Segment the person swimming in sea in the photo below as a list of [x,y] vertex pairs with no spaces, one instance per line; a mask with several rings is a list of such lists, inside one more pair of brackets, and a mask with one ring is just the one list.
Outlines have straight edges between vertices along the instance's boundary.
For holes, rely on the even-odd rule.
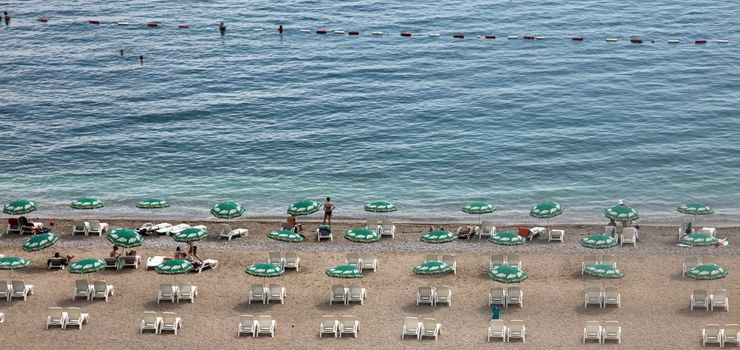
[[6,26],[10,26],[9,25],[11,19],[11,16],[9,15],[7,11],[4,11],[4,18]]
[[140,55],[139,59],[140,61],[140,63],[143,67],[144,61],[144,56],[142,55]]
[[278,30],[279,34],[283,34],[284,30],[283,26],[281,25],[279,25]]
[[120,55],[120,57],[124,57],[124,50],[122,47],[119,51]]
[[219,28],[221,36],[223,36],[225,35],[226,27],[223,21],[221,21],[219,25]]

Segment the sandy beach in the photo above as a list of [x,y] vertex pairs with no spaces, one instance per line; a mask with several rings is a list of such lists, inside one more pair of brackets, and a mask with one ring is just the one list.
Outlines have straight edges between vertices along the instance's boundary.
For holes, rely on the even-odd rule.
[[[177,276],[177,281],[190,281],[200,288],[196,303],[156,304],[157,285],[173,279],[144,269],[106,270],[90,276],[115,285],[115,295],[108,301],[71,300],[74,283],[80,276],[44,268],[45,260],[55,251],[82,257],[106,257],[112,245],[103,237],[71,236],[70,221],[58,222],[61,239],[53,248],[28,254],[19,248],[29,236],[7,235],[0,238],[0,254],[23,257],[34,262],[30,268],[13,272],[13,279],[22,279],[34,285],[34,295],[27,300],[0,301],[0,311],[6,314],[6,322],[0,325],[3,343],[9,348],[43,349],[60,348],[96,349],[151,348],[163,349],[204,348],[217,349],[258,348],[311,349],[452,347],[476,348],[567,349],[580,347],[584,321],[619,321],[624,332],[621,347],[632,349],[700,348],[700,328],[707,323],[738,323],[740,319],[733,311],[689,311],[689,297],[693,289],[728,288],[731,307],[740,297],[738,289],[739,250],[732,240],[737,228],[719,228],[718,237],[730,237],[729,247],[677,248],[675,227],[643,227],[639,246],[617,246],[606,253],[615,255],[626,277],[616,280],[602,280],[579,273],[583,255],[598,253],[581,247],[577,240],[587,234],[604,230],[600,225],[558,225],[566,231],[565,243],[549,243],[543,238],[522,246],[506,247],[478,239],[434,245],[418,241],[427,224],[398,224],[397,237],[366,245],[345,240],[341,234],[358,223],[335,223],[335,241],[315,242],[315,223],[306,224],[307,240],[301,243],[278,242],[265,238],[265,233],[277,227],[276,222],[230,221],[230,226],[249,228],[250,236],[229,241],[217,239],[216,222],[205,222],[212,234],[198,245],[201,257],[219,260],[220,266],[214,270]],[[491,253],[519,253],[529,278],[520,284],[524,294],[524,307],[501,308],[502,320],[523,319],[527,328],[527,343],[485,343],[490,311],[486,301],[491,287],[502,285],[489,279],[486,273]],[[263,280],[243,273],[246,266],[265,261],[269,251],[298,251],[302,261],[300,271],[289,270],[285,275],[269,280],[287,287],[286,304],[247,304],[248,286]],[[324,269],[343,263],[346,252],[373,251],[379,260],[378,272],[366,271],[362,280],[343,281],[326,277]],[[724,280],[697,281],[681,276],[681,265],[685,256],[713,256],[731,272]],[[183,318],[183,326],[177,335],[138,334],[142,311],[173,311]],[[318,338],[320,315],[336,315],[351,314],[361,319],[359,338]],[[44,329],[48,306],[78,306],[91,317],[84,329]],[[439,340],[399,339],[405,316],[435,317],[443,326]],[[459,270],[456,275],[418,276],[411,271],[430,252],[455,253]],[[271,315],[277,322],[276,337],[235,337],[240,314]],[[368,288],[365,305],[328,305],[331,284],[353,282]],[[583,290],[589,285],[619,287],[623,307],[583,307]],[[417,286],[449,285],[453,292],[452,306],[415,306]],[[177,244],[170,237],[147,237],[138,251],[143,260],[154,255],[172,255]],[[115,227],[138,227],[143,221],[103,220]],[[586,348],[617,347],[616,343],[601,345],[594,342]],[[2,271],[0,280],[8,278],[8,271]],[[458,228],[456,223],[445,225],[446,229]],[[499,231],[514,229],[499,226]]]

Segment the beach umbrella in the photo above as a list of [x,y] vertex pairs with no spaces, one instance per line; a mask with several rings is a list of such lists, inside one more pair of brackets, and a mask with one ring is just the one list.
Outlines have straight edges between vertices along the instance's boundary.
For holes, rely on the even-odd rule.
[[365,204],[363,208],[365,211],[379,213],[385,213],[397,211],[396,205],[392,203],[384,201],[378,201],[366,204]]
[[639,214],[637,210],[629,206],[623,205],[617,205],[604,209],[604,214],[606,218],[612,219],[618,221],[633,221],[639,218]]
[[706,246],[715,245],[718,243],[719,239],[709,234],[697,233],[686,235],[681,237],[679,241],[681,243],[693,246]]
[[48,232],[46,233],[38,234],[30,238],[23,244],[22,249],[27,252],[39,251],[49,247],[53,245],[58,241],[59,237],[56,233]]
[[603,278],[620,278],[624,276],[624,272],[623,272],[612,265],[602,264],[598,264],[586,267],[585,272],[586,273],[593,276]]
[[565,210],[565,206],[557,202],[553,201],[546,201],[533,206],[530,210],[529,216],[539,219],[543,219],[543,218],[547,220],[547,229],[549,232],[549,220],[562,214]]
[[412,270],[417,274],[427,275],[436,274],[448,273],[452,271],[452,267],[446,263],[438,261],[429,261],[417,266]]
[[268,238],[280,241],[291,242],[302,242],[305,238],[299,234],[289,230],[278,230],[267,233]]
[[169,275],[185,274],[193,269],[193,265],[190,261],[182,259],[174,259],[165,261],[161,264],[155,267],[155,271],[160,274]]
[[280,276],[284,274],[285,270],[277,265],[273,264],[254,264],[245,269],[245,272],[250,275],[258,277],[263,277],[264,280],[271,278]]
[[86,258],[73,263],[68,266],[68,271],[73,274],[82,274],[86,275],[86,280],[89,282],[88,274],[97,272],[105,268],[105,262],[99,259],[93,258]]
[[106,237],[115,246],[126,248],[139,247],[143,242],[143,237],[139,234],[133,230],[125,228],[119,228],[114,230],[107,232]]
[[421,240],[427,243],[434,243],[432,244],[452,242],[457,239],[457,236],[453,233],[449,231],[445,230],[433,230],[433,231],[426,233],[421,236]]
[[714,210],[710,207],[702,203],[698,202],[691,202],[680,205],[676,210],[680,213],[691,215],[709,215],[714,213]]
[[29,213],[34,211],[38,209],[37,204],[33,201],[23,199],[14,200],[9,202],[4,205],[3,209],[3,213],[11,215],[20,215]]
[[482,222],[482,214],[487,214],[492,213],[496,211],[496,207],[486,202],[471,202],[462,208],[462,212],[469,214],[479,215],[479,223]]
[[376,242],[380,240],[380,235],[377,231],[371,230],[367,228],[357,228],[349,230],[345,233],[344,238],[351,241],[355,242],[364,243]]
[[191,271],[195,267],[190,261],[182,259],[174,259],[165,261],[159,265],[155,266],[155,270],[158,274],[169,275],[173,275],[173,283],[176,279],[176,275],[185,274]]
[[698,265],[690,269],[686,272],[686,276],[698,280],[712,280],[721,279],[727,276],[728,272],[727,270],[720,266],[715,264],[709,264],[707,265]]
[[235,218],[240,216],[246,211],[239,203],[232,201],[227,201],[225,202],[221,202],[214,205],[210,212],[213,215],[218,218],[229,219]]
[[517,283],[521,282],[527,278],[528,276],[523,270],[516,266],[496,266],[489,270],[488,275],[492,280],[504,283]]
[[499,232],[489,237],[489,241],[490,241],[496,244],[503,245],[521,245],[525,243],[526,239],[516,233],[512,232]]
[[199,241],[205,238],[210,233],[206,230],[201,228],[194,227],[190,227],[179,232],[173,233],[172,234],[173,239],[178,242],[185,242],[187,243],[195,241]]
[[309,215],[318,211],[321,205],[320,203],[314,201],[308,200],[302,200],[304,201],[295,202],[288,208],[287,213],[296,216],[302,216]]
[[358,269],[356,265],[337,265],[339,266],[332,267],[325,270],[325,274],[330,277],[339,278],[362,278],[363,276],[362,270]]
[[617,245],[617,240],[609,235],[601,234],[591,234],[581,239],[580,242],[581,246],[592,249],[607,249],[613,247]]
[[94,198],[88,197],[83,197],[85,198],[80,198],[71,202],[71,208],[84,210],[95,209],[104,207],[104,202],[100,200]]
[[154,209],[165,208],[170,207],[170,204],[166,201],[161,199],[153,198],[149,198],[144,200],[137,203],[135,207],[142,209]]
[[0,270],[10,270],[10,275],[9,279],[12,279],[12,271],[14,270],[26,268],[30,266],[31,262],[25,259],[18,257],[9,257],[0,257]]

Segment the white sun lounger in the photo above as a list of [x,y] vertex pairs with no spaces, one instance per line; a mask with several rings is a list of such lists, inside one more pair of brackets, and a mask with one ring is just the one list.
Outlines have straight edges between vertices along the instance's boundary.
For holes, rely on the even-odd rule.
[[260,284],[251,284],[248,299],[248,304],[251,304],[252,301],[260,301],[264,304],[266,303],[267,289],[264,285]]
[[707,294],[706,290],[694,290],[690,298],[690,310],[692,310],[696,307],[697,308],[701,307],[706,309],[705,310],[709,311],[710,305],[710,300]]
[[119,258],[120,260],[119,266],[122,268],[129,267],[134,267],[132,268],[138,269],[141,260],[141,256],[139,255],[135,255],[137,256],[122,256]]
[[452,268],[453,274],[456,274],[456,267],[457,267],[455,255],[449,254],[445,254],[441,256],[441,261],[447,264]]
[[706,344],[720,344],[720,347],[724,347],[723,338],[723,333],[721,329],[718,324],[707,324],[702,330],[702,346],[706,346]]
[[488,302],[489,307],[493,305],[505,305],[506,303],[506,290],[502,287],[495,287],[493,288],[492,288],[489,294],[489,304]]
[[384,219],[379,227],[379,229],[381,236],[389,236],[393,239],[395,237],[396,227],[393,222],[389,219]]
[[699,259],[696,257],[686,257],[684,260],[682,268],[682,276],[685,276],[686,272],[691,269],[699,265]]
[[155,334],[158,334],[161,322],[162,322],[162,318],[158,316],[156,312],[147,311],[143,313],[142,319],[140,325],[140,333],[143,333],[144,330],[154,330]]
[[89,226],[88,222],[80,221],[74,221],[72,225],[73,226],[72,231],[72,235],[78,234],[82,234],[87,235],[89,227]]
[[565,231],[561,229],[553,229],[549,231],[548,236],[548,242],[556,241],[563,242],[564,240]]
[[436,305],[442,303],[444,303],[451,307],[452,296],[452,292],[449,286],[442,285],[436,287],[434,293],[434,304]]
[[174,331],[175,336],[178,330],[182,325],[182,319],[176,316],[176,314],[172,312],[162,312],[162,322],[160,323],[159,334],[166,330],[170,331]]
[[148,257],[146,263],[146,270],[153,268],[160,265],[165,261],[166,257],[164,256],[151,256],[153,257]]
[[380,232],[381,228],[380,224],[379,224],[377,219],[367,219],[366,224],[366,228],[367,228],[377,233]]
[[229,225],[224,223],[220,225],[220,231],[219,238],[228,238],[229,242],[233,237],[246,237],[249,233],[248,229],[241,228],[233,229]]
[[405,317],[403,326],[402,330],[401,339],[403,339],[407,336],[413,336],[418,340],[421,333],[421,322],[419,322],[417,317]]
[[346,304],[349,304],[351,302],[360,302],[361,305],[364,304],[364,300],[366,296],[366,288],[362,288],[361,286],[357,285],[350,285],[348,289],[348,295]]
[[505,255],[499,254],[493,254],[491,257],[489,265],[489,269],[492,269],[497,266],[504,266],[507,264],[506,257]]
[[584,308],[586,308],[590,305],[598,305],[601,309],[603,306],[603,294],[600,288],[595,286],[591,286],[586,289],[584,296]]
[[339,322],[334,315],[323,315],[321,318],[320,330],[319,334],[320,338],[325,334],[331,334],[335,337],[339,336],[338,335]]
[[178,287],[169,283],[160,284],[157,294],[157,305],[163,300],[169,301],[173,303],[177,302],[176,301],[176,297],[178,292]]
[[198,287],[189,282],[182,282],[177,286],[176,295],[176,302],[180,303],[180,300],[189,300],[193,303],[198,294]]
[[343,304],[347,304],[347,300],[348,288],[346,288],[342,285],[338,284],[332,285],[329,303],[330,303],[331,306],[334,302],[342,303]]
[[26,302],[28,295],[33,295],[33,285],[27,284],[21,280],[13,280],[11,283],[12,290],[8,300],[12,300],[12,298],[22,298]]
[[339,333],[338,331],[340,337],[345,334],[350,334],[357,338],[359,329],[360,322],[356,316],[350,315],[342,315],[339,321]]
[[419,339],[422,339],[424,337],[434,337],[435,341],[436,341],[440,332],[441,328],[441,323],[437,323],[436,319],[432,318],[424,318],[421,323],[422,323],[421,330],[419,335]]
[[60,326],[63,330],[66,325],[67,316],[66,312],[63,312],[62,307],[48,307],[48,315],[45,329],[48,330],[50,326]]
[[10,300],[10,296],[12,295],[12,286],[9,285],[7,281],[3,280],[1,281],[0,282],[0,296],[8,301]]
[[496,234],[496,228],[491,221],[482,221],[480,228],[478,231],[478,238],[480,239],[485,236],[485,237],[489,237]]
[[169,236],[173,231],[176,232],[180,232],[183,230],[191,227],[190,225],[183,223],[181,223],[181,224],[165,226],[161,227],[155,231],[159,234],[165,234]]
[[[156,225],[153,227],[154,231],[158,234],[164,234],[169,235],[170,232],[173,227],[173,225],[169,223],[164,222]],[[186,224],[181,224],[184,225]]]
[[510,266],[514,266],[520,268],[521,270],[522,266],[522,262],[520,256],[517,254],[509,254],[506,258],[506,265]]
[[70,307],[66,308],[67,318],[66,323],[64,327],[66,329],[67,326],[76,326],[80,329],[82,329],[82,325],[88,321],[89,317],[89,313],[82,313],[79,307]]
[[286,293],[286,288],[280,285],[281,284],[271,283],[268,288],[268,295],[266,300],[269,305],[269,301],[280,301],[281,304],[284,304]]
[[362,269],[363,262],[364,261],[360,258],[359,253],[347,253],[346,255],[345,264],[348,265],[353,265],[357,267],[358,269]]
[[269,252],[268,257],[267,263],[275,265],[281,268],[284,268],[285,264],[285,258],[284,258],[282,253],[280,252]]
[[713,311],[715,307],[719,308],[723,308],[727,311],[729,311],[729,301],[728,294],[726,289],[718,289],[714,290],[710,296],[710,305],[711,303],[710,309]]
[[301,259],[295,251],[289,251],[285,253],[285,264],[284,268],[286,269],[290,268],[299,271]]
[[508,306],[513,304],[517,304],[521,307],[523,307],[523,293],[519,287],[515,286],[511,286],[507,288],[506,295],[506,302],[505,306],[508,307]]
[[95,235],[102,236],[102,234],[108,230],[109,225],[106,223],[102,223],[96,220],[91,220],[89,223],[88,229],[86,233],[86,237],[88,235]]
[[637,231],[635,228],[631,227],[627,227],[623,229],[621,234],[620,245],[628,244],[632,244],[634,246],[638,245],[637,244]]
[[740,326],[737,324],[725,324],[722,331],[722,344],[733,343],[740,348]]
[[606,342],[608,340],[617,340],[617,342],[621,344],[621,338],[622,332],[621,327],[617,321],[607,321],[603,327],[602,342]]
[[114,295],[114,286],[110,284],[107,284],[105,280],[98,280],[93,282],[93,289],[90,300],[94,300],[96,298],[104,298],[106,302],[107,302],[110,295]]
[[366,252],[368,253],[363,253],[360,257],[362,260],[362,268],[363,270],[367,270],[371,269],[375,272],[377,271],[378,261],[378,260],[372,252]]
[[91,295],[93,291],[93,285],[88,283],[88,281],[84,279],[79,279],[75,281],[75,289],[73,295],[73,301],[78,297],[83,297],[87,300],[90,300]]
[[272,317],[268,315],[261,315],[258,319],[258,325],[256,333],[255,331],[255,336],[259,336],[259,334],[270,334],[271,337],[274,337],[276,325],[276,321],[272,319]]
[[433,288],[425,286],[423,287],[419,287],[417,291],[417,296],[416,303],[417,307],[420,304],[428,304],[432,306],[434,306],[435,305],[434,300],[434,292]]
[[508,327],[507,334],[507,338],[509,341],[513,338],[518,339],[522,339],[522,343],[526,341],[526,328],[522,320],[511,320]]
[[493,319],[489,321],[489,325],[487,337],[487,341],[490,342],[491,338],[501,338],[505,343],[506,339],[506,330],[507,328],[503,320],[493,320]]
[[256,336],[257,325],[257,321],[253,315],[244,314],[240,316],[240,321],[237,332],[237,337],[239,337],[243,334],[249,334],[253,337]]
[[607,304],[608,305],[617,305],[618,308],[621,308],[621,295],[617,287],[606,287],[603,296],[603,303],[605,308]]
[[583,330],[582,343],[585,344],[587,340],[597,340],[599,344],[603,342],[602,336],[603,330],[601,326],[598,321],[586,321],[585,325]]

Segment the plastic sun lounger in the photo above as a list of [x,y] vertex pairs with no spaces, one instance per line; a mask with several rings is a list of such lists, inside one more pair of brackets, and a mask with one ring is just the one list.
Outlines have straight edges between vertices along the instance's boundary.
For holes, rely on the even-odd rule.
[[502,287],[495,287],[493,288],[492,288],[489,294],[489,307],[495,305],[505,305],[506,303],[506,290]]
[[434,297],[434,301],[435,305],[437,304],[444,303],[451,307],[452,297],[452,292],[449,286],[444,285],[435,287]]
[[280,252],[269,252],[267,263],[275,265],[279,267],[284,268],[285,264],[285,258],[284,258],[282,253]]
[[339,335],[340,337],[345,334],[352,334],[356,338],[358,334],[360,322],[356,316],[350,315],[342,315],[339,321]]
[[585,325],[583,330],[582,343],[585,344],[587,340],[597,340],[600,345],[603,341],[602,336],[603,330],[601,326],[598,321],[586,321]]
[[367,252],[369,253],[363,253],[360,257],[362,260],[362,269],[365,270],[371,269],[375,272],[377,271],[378,261],[378,260],[372,252]]
[[331,306],[335,302],[341,303],[343,304],[347,304],[348,300],[347,301],[348,288],[346,288],[342,285],[338,284],[332,285],[329,303]]
[[157,305],[163,300],[169,301],[175,304],[177,293],[178,293],[177,286],[173,285],[169,283],[160,284],[157,295]]
[[178,303],[182,300],[189,300],[193,303],[198,294],[198,287],[189,282],[182,282],[177,286],[176,295],[176,302]]
[[75,287],[72,299],[74,300],[78,297],[83,297],[87,300],[90,300],[90,298],[94,289],[93,285],[88,283],[88,281],[84,279],[79,279],[75,281]]
[[251,304],[252,301],[260,301],[264,304],[268,303],[266,302],[267,293],[267,289],[264,285],[260,284],[251,284],[248,299],[248,304]]
[[66,329],[67,326],[76,326],[80,329],[82,329],[82,325],[88,321],[89,317],[89,313],[82,313],[79,307],[70,307],[66,308],[67,318],[66,323],[64,328]]
[[362,267],[363,261],[360,257],[358,253],[347,253],[346,255],[345,264],[350,265],[354,265],[358,267],[360,270]]
[[348,289],[348,295],[346,304],[349,304],[351,302],[360,302],[361,305],[364,304],[364,300],[366,297],[366,288],[362,288],[361,286],[357,285],[350,285]]
[[245,314],[240,316],[240,321],[237,332],[237,337],[239,337],[243,334],[249,334],[253,337],[255,336],[257,328],[257,321],[253,315]]
[[520,308],[523,307],[523,293],[519,287],[515,286],[512,286],[507,288],[506,295],[506,302],[505,306],[507,307],[510,305],[514,304],[518,304]]
[[324,315],[321,317],[321,321],[319,334],[320,338],[325,334],[332,334],[336,338],[338,335],[339,322],[334,315]]
[[114,286],[108,283],[104,280],[98,280],[93,282],[93,289],[90,300],[97,298],[104,298],[106,302],[107,302],[110,295],[114,295]]
[[602,338],[602,342],[606,342],[608,340],[617,340],[618,343],[621,343],[621,327],[617,321],[606,321],[603,329]]
[[288,269],[289,268],[293,268],[297,271],[299,271],[300,264],[301,260],[297,253],[293,251],[289,251],[285,253],[285,264],[284,268]]
[[422,339],[424,337],[434,337],[435,341],[437,340],[442,324],[436,322],[436,319],[432,318],[424,318],[422,321],[421,331],[419,335],[419,339]]
[[175,336],[177,334],[177,330],[182,327],[182,319],[176,316],[176,314],[172,312],[162,312],[162,322],[160,323],[159,332],[161,335],[162,331],[169,330],[174,331]]
[[692,310],[696,307],[697,308],[702,307],[700,308],[705,308],[708,312],[710,308],[710,299],[706,291],[707,290],[694,290],[690,298],[690,310]]
[[22,297],[25,302],[27,299],[28,295],[33,295],[33,285],[27,284],[21,280],[11,280],[11,286],[12,290],[9,296],[8,300],[12,300],[12,298],[20,298]]
[[381,225],[379,225],[379,229],[381,237],[382,236],[389,236],[393,239],[395,237],[396,227],[392,221],[388,219],[384,219]]
[[433,288],[429,287],[419,287],[417,291],[417,296],[416,303],[417,307],[420,304],[428,304],[432,306],[434,306],[435,305],[434,300],[434,292]]
[[272,319],[272,317],[268,315],[260,315],[257,321],[258,322],[257,331],[255,332],[255,336],[259,336],[259,334],[270,334],[271,337],[275,337],[274,336],[276,325],[276,321]]
[[63,311],[61,307],[48,307],[48,315],[46,324],[45,329],[48,330],[50,326],[60,326],[63,330],[66,326],[67,314]]
[[518,339],[522,339],[522,343],[526,341],[526,328],[522,320],[511,320],[507,332],[507,337],[509,340],[513,338]]
[[407,336],[414,336],[417,340],[421,333],[421,322],[419,322],[417,317],[407,317],[404,319],[404,323],[401,336],[401,339],[403,339]]
[[162,318],[158,316],[156,312],[147,311],[143,313],[142,319],[140,325],[140,333],[143,333],[144,330],[154,330],[155,334],[159,334],[159,330],[162,320]]
[[286,288],[279,284],[271,283],[268,287],[268,293],[266,301],[267,301],[268,305],[270,301],[280,301],[281,304],[284,304],[286,293]]
[[490,320],[488,330],[487,341],[489,341],[493,338],[501,338],[505,343],[506,339],[506,331],[507,327],[505,325],[503,320]]
[[160,265],[164,262],[167,257],[163,256],[154,256],[152,257],[148,257],[146,263],[146,270],[153,268]]
[[89,224],[88,222],[80,221],[74,221],[73,224],[72,235],[78,234],[82,234],[86,235],[88,234]]
[[224,223],[220,225],[221,231],[218,238],[226,238],[230,241],[233,237],[246,237],[249,233],[248,229],[238,228],[233,230],[229,225]]

